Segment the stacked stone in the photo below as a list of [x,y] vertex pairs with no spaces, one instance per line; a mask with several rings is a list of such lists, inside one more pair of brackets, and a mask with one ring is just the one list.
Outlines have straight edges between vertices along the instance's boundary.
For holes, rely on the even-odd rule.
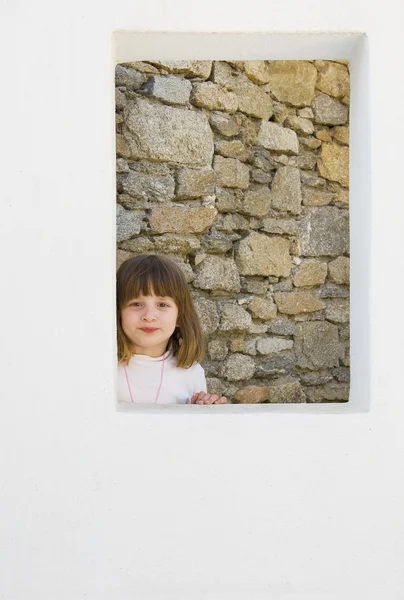
[[207,341],[207,357],[203,364],[208,378],[208,391],[224,394],[235,403],[288,402],[325,402],[349,400],[349,66],[347,61],[309,61],[192,61],[127,63],[116,67],[117,180],[117,221],[118,265],[130,256],[148,253],[166,254],[178,262],[188,280]]

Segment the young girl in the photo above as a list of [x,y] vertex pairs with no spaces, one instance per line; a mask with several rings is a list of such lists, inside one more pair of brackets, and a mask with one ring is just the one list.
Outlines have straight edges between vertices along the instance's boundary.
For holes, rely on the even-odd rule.
[[199,363],[204,356],[202,331],[186,280],[181,270],[174,262],[163,256],[146,255],[127,259],[119,268],[117,274],[117,324],[118,346],[118,402],[126,403],[183,404],[189,403],[200,404],[222,404],[227,402],[226,397],[207,393],[206,381],[204,371]]

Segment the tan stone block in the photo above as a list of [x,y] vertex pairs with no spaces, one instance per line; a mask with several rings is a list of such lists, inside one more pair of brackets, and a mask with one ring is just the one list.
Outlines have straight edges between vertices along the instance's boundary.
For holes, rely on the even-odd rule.
[[327,144],[323,144],[322,149],[321,156],[318,161],[318,169],[321,176],[329,180],[338,182],[345,187],[349,187],[349,148],[342,146]]
[[350,316],[350,311],[349,298],[334,298],[330,299],[326,299],[325,317],[328,320],[335,323],[345,323],[349,322]]
[[287,128],[275,123],[267,121],[262,121],[260,127],[258,134],[258,143],[266,149],[289,154],[298,154],[299,150],[299,144],[296,132],[291,129]]
[[333,133],[335,139],[342,144],[349,145],[349,128],[347,127],[336,127]]
[[244,353],[246,350],[246,344],[244,339],[242,338],[236,338],[231,340],[230,345],[230,351],[233,353]]
[[325,190],[308,187],[303,190],[303,204],[307,206],[325,206],[327,205],[336,198],[336,194],[331,193]]
[[297,287],[303,287],[316,286],[320,285],[324,283],[327,275],[327,263],[322,262],[320,261],[314,260],[302,264],[295,275],[293,280],[293,284]]
[[346,257],[341,256],[328,263],[328,267],[330,279],[334,282],[338,284],[349,284],[350,276],[350,260]]
[[274,319],[277,314],[277,308],[276,304],[272,301],[264,298],[258,297],[254,297],[249,304],[248,308],[252,313],[254,317],[259,319],[266,320]]
[[269,83],[272,95],[280,102],[287,102],[297,107],[310,106],[313,98],[317,76],[317,69],[310,62],[302,60],[278,60],[269,62]]
[[241,161],[246,161],[248,158],[250,153],[244,144],[239,140],[219,140],[215,142],[215,152],[225,157],[238,159]]
[[246,192],[242,203],[242,212],[248,215],[256,217],[263,217],[267,216],[270,208],[271,200],[271,193],[268,187],[264,187],[259,189],[254,190],[250,190]]
[[264,386],[250,385],[245,387],[238,390],[234,396],[234,401],[237,403],[243,403],[241,404],[249,403],[254,404],[267,402],[269,398],[270,394],[270,390],[269,386]]
[[349,190],[341,188],[341,189],[338,190],[337,195],[337,201],[345,205],[349,205]]
[[206,115],[203,111],[196,111],[164,105],[145,98],[136,98],[127,110],[125,123],[128,130],[125,134],[133,159],[144,159],[152,161],[174,162],[182,164],[198,166],[211,165],[214,149],[213,134]]
[[264,234],[260,234],[252,231],[247,237],[240,241],[239,246],[236,252],[236,261],[240,274],[245,275],[261,275],[265,276],[272,275],[276,277],[287,277],[290,273],[292,265],[291,258],[289,252],[289,241],[277,236],[269,237]]
[[215,208],[210,206],[206,207],[191,208],[178,206],[172,206],[168,207],[157,207],[152,209],[149,220],[153,232],[160,233],[172,232],[181,233],[196,233],[203,232],[209,228],[213,223],[217,212]]
[[240,111],[252,117],[268,120],[273,114],[273,109],[272,100],[269,94],[249,81],[239,82],[233,89],[238,101],[238,107]]
[[301,184],[300,172],[297,167],[289,166],[282,166],[278,168],[272,183],[271,194],[271,202],[272,208],[278,210],[295,214],[300,214],[302,201]]
[[250,60],[244,62],[244,70],[247,76],[255,83],[260,85],[268,83],[270,80],[270,74],[268,62],[263,60]]
[[213,167],[217,175],[217,183],[223,187],[227,187],[245,189],[249,186],[249,167],[238,160],[233,158],[226,158],[216,155],[214,158]]
[[327,130],[321,130],[316,133],[316,137],[320,140],[326,142],[332,142],[332,138],[330,134]]
[[291,377],[278,378],[270,387],[269,400],[270,403],[301,403],[306,401],[306,397],[299,382]]
[[120,134],[116,134],[116,153],[117,155],[125,158],[129,158],[131,154],[129,146],[124,136]]
[[275,301],[278,307],[279,312],[292,315],[295,314],[315,312],[316,311],[321,310],[325,307],[325,303],[308,291],[296,291],[294,292],[283,292],[275,293],[274,296]]
[[349,72],[346,66],[332,61],[315,61],[315,65],[319,72],[316,84],[316,88],[324,93],[337,98],[349,97],[350,89],[350,81]]
[[195,83],[191,96],[191,101],[195,106],[209,110],[222,110],[231,114],[235,112],[238,108],[238,100],[235,94],[232,92],[224,90],[221,86],[211,82]]

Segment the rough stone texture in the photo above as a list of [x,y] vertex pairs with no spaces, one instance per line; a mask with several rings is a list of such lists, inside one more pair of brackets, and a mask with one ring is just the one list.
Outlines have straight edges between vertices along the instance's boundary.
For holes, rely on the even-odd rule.
[[244,189],[248,188],[249,182],[249,167],[236,159],[230,158],[226,158],[219,156],[214,157],[213,167],[216,173],[218,184],[223,187],[227,187]]
[[349,73],[347,67],[335,62],[319,60],[315,61],[315,65],[318,70],[318,75],[316,83],[316,88],[327,95],[339,98],[349,97],[350,93],[350,86]]
[[121,156],[125,158],[130,158],[131,154],[130,150],[129,145],[123,135],[117,133],[116,138],[116,152],[118,156]]
[[130,170],[128,174],[120,179],[120,191],[124,192],[135,199],[149,201],[164,202],[170,200],[174,197],[174,193],[175,185],[173,176],[169,172],[165,174],[156,172],[146,173],[141,170]]
[[249,152],[245,145],[239,140],[218,140],[215,144],[215,153],[221,155],[225,157],[235,158],[245,162],[249,157]]
[[300,223],[300,237],[299,241],[300,249],[300,254],[307,256],[336,256],[349,253],[349,222],[347,213],[335,207],[325,207],[312,208],[309,213],[304,216]]
[[340,143],[342,144],[349,145],[349,127],[336,127],[333,133],[335,141],[336,140]]
[[318,161],[318,167],[320,175],[326,179],[338,182],[345,187],[349,187],[349,150],[347,147],[343,146],[328,144],[323,144],[322,149],[321,156]]
[[180,73],[187,77],[197,77],[204,80],[208,78],[211,72],[212,66],[212,61],[206,61],[202,60],[190,61],[181,60],[179,61],[150,61],[155,65],[161,66],[167,71],[171,73]]
[[327,95],[320,93],[313,98],[312,106],[314,113],[314,119],[315,123],[325,125],[342,125],[346,123],[348,119],[348,107]]
[[202,238],[201,242],[203,249],[212,253],[225,253],[232,248],[232,238],[228,236],[215,231],[206,235]]
[[304,118],[291,115],[285,118],[284,125],[287,127],[296,131],[296,133],[304,135],[311,135],[314,131],[314,126],[311,120]]
[[194,303],[201,325],[203,332],[205,336],[209,336],[217,330],[219,323],[219,315],[216,304],[214,301],[201,297],[194,297],[193,299]]
[[318,385],[322,385],[328,382],[333,379],[332,374],[325,370],[318,370],[320,371],[304,372],[300,373],[299,376],[301,383],[308,386]]
[[268,333],[271,333],[277,335],[295,335],[296,327],[294,323],[290,321],[286,318],[282,316],[279,316],[269,324],[267,328]]
[[215,83],[219,84],[224,87],[231,90],[235,87],[241,82],[247,80],[247,77],[229,64],[229,62],[219,61],[215,61],[212,72],[212,79]]
[[303,322],[296,325],[295,348],[298,364],[302,368],[315,370],[338,366],[342,353],[342,349],[338,335],[338,327],[326,321]]
[[258,353],[265,355],[276,353],[285,350],[290,350],[294,344],[293,340],[282,338],[277,338],[269,337],[267,338],[262,338],[258,340],[256,346]]
[[217,360],[221,361],[225,359],[228,353],[228,350],[226,340],[220,339],[216,339],[218,340],[213,340],[208,343],[208,351],[209,355],[212,360]]
[[271,193],[267,186],[262,188],[254,189],[246,192],[243,199],[242,204],[241,212],[248,215],[258,217],[263,217],[268,214],[271,202]]
[[323,301],[319,299],[310,292],[308,291],[296,291],[292,292],[279,292],[274,294],[274,298],[278,308],[279,312],[286,314],[293,315],[303,313],[309,313],[323,309],[325,305]]
[[281,237],[269,237],[264,234],[252,232],[247,237],[240,241],[239,246],[236,252],[236,261],[240,274],[245,275],[269,275],[287,277],[290,273],[292,264],[289,252],[289,242]]
[[304,108],[299,110],[298,111],[298,116],[307,119],[313,119],[314,115],[314,114],[311,108],[307,107]]
[[226,137],[231,137],[235,136],[239,134],[241,129],[241,124],[237,122],[235,118],[228,114],[221,112],[212,112],[209,116],[209,121],[212,128],[217,132]]
[[261,230],[269,233],[280,234],[280,235],[284,234],[292,236],[297,236],[299,231],[298,224],[295,220],[291,219],[284,219],[266,218],[262,222]]
[[242,191],[238,189],[230,189],[216,187],[216,208],[221,212],[228,213],[241,212],[243,209],[243,204],[244,196]]
[[265,320],[269,320],[275,318],[277,314],[277,307],[275,303],[271,300],[270,300],[256,296],[251,301],[248,306],[249,309],[254,317],[260,319]]
[[267,356],[267,357],[261,359],[262,362],[258,362],[256,367],[255,376],[258,378],[262,378],[273,377],[283,375],[295,368],[296,364],[296,357],[294,352],[283,351],[284,352]]
[[219,331],[247,331],[252,323],[251,315],[243,308],[235,304],[225,303],[219,303],[220,316]]
[[191,96],[191,101],[195,106],[209,110],[217,110],[232,113],[236,112],[238,108],[238,98],[234,93],[224,90],[217,84],[210,82],[194,84]]
[[176,196],[178,198],[187,198],[198,197],[213,194],[215,187],[216,179],[216,175],[211,167],[205,167],[201,169],[195,169],[184,167],[180,167],[177,171],[176,181],[177,179]]
[[126,122],[129,132],[127,139],[130,149],[132,159],[146,159],[177,162],[182,164],[203,166],[211,164],[214,149],[212,132],[205,113],[156,104],[146,99],[137,99],[128,110],[126,117]]
[[302,388],[298,380],[294,379],[291,377],[282,377],[284,378],[279,378],[270,386],[269,399],[269,403],[301,403],[306,401],[306,397]]
[[140,89],[144,82],[146,78],[145,76],[134,69],[124,67],[121,65],[116,65],[115,70],[115,82],[116,86],[124,86],[130,89],[135,90]]
[[337,323],[345,323],[349,322],[350,311],[349,302],[349,298],[335,298],[331,299],[327,299],[326,302],[325,315],[326,319],[332,322]]
[[324,283],[327,275],[328,267],[326,263],[320,261],[312,260],[314,261],[309,261],[302,264],[297,271],[293,279],[293,284],[297,287],[303,287],[316,286],[320,285]]
[[302,169],[310,170],[315,168],[317,163],[317,158],[316,154],[315,154],[310,151],[305,150],[307,149],[302,148],[298,156],[290,157],[288,161],[288,165],[292,167],[293,166]]
[[267,121],[262,121],[258,134],[258,143],[267,149],[288,154],[298,154],[299,150],[299,144],[296,132],[291,129],[283,127],[275,123]]
[[267,61],[261,60],[250,60],[244,62],[244,71],[248,78],[258,85],[267,84],[270,80],[270,74],[269,65]]
[[151,209],[149,220],[152,231],[156,233],[176,232],[179,233],[197,233],[206,231],[213,223],[217,212],[215,208],[209,206],[205,207],[191,208],[180,206],[170,206],[168,207],[160,207]]
[[290,212],[293,214],[300,214],[301,210],[302,195],[301,190],[300,172],[298,168],[294,167],[284,166],[278,168],[272,184],[271,199],[272,208],[285,212]]
[[150,239],[140,237],[125,241],[120,244],[121,248],[140,254],[148,252],[161,254],[177,254],[182,255],[194,252],[200,248],[200,242],[197,236],[173,234],[163,234],[165,235],[154,236]]
[[270,390],[269,386],[248,385],[238,390],[234,396],[233,402],[237,403],[246,404],[251,404],[264,403],[268,401],[270,396]]
[[248,380],[254,375],[255,369],[255,362],[251,357],[236,353],[227,358],[225,361],[221,372],[223,377],[230,381]]
[[201,289],[208,290],[222,290],[228,292],[238,293],[240,290],[240,279],[236,264],[233,259],[223,257],[216,255],[208,255],[195,269],[195,275],[194,286]]
[[154,97],[166,103],[184,105],[188,103],[189,101],[192,85],[189,80],[183,79],[170,75],[166,76],[157,75],[149,78],[143,90],[146,95]]
[[232,232],[233,231],[247,231],[250,229],[249,225],[249,221],[244,217],[240,215],[236,214],[230,214],[226,215],[222,218],[217,219],[216,224],[216,229],[220,231]]
[[266,120],[270,118],[273,114],[272,100],[269,94],[264,91],[247,80],[239,83],[234,89],[234,94],[236,95],[238,102],[238,107],[240,111],[250,116]]
[[350,260],[346,257],[341,256],[328,263],[329,276],[332,281],[338,284],[349,284],[350,268]]
[[117,110],[125,108],[126,104],[126,98],[125,94],[118,89],[116,89],[115,92],[115,105]]
[[271,91],[275,98],[281,102],[287,102],[298,107],[307,106],[311,105],[315,89],[315,85],[317,78],[317,70],[310,62],[297,60],[299,61],[271,61],[269,64],[269,83]]
[[125,173],[129,173],[129,168],[128,164],[124,159],[120,158],[116,160],[116,170],[117,174]]
[[305,390],[308,402],[338,401],[349,401],[349,384],[345,383],[334,382],[330,382],[322,386],[317,386],[306,388]]
[[315,188],[307,187],[302,190],[303,201],[303,205],[310,206],[325,206],[329,204],[336,199],[336,194],[329,192],[325,190]]
[[327,282],[320,289],[318,293],[321,298],[349,297],[349,288],[345,286],[342,286]]
[[116,205],[116,235],[117,243],[128,239],[139,233],[141,229],[141,224],[145,214],[144,212],[128,211],[118,204]]

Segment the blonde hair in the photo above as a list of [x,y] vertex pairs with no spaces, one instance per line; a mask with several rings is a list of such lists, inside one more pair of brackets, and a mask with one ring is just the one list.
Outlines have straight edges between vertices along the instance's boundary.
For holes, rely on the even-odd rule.
[[121,323],[121,311],[129,301],[142,295],[168,296],[173,298],[178,308],[178,317],[179,327],[176,327],[170,339],[168,344],[177,360],[177,367],[189,368],[195,363],[201,361],[205,355],[204,340],[202,330],[184,274],[178,266],[171,260],[163,256],[150,254],[130,258],[122,263],[117,272],[116,302],[117,306],[117,330],[118,362],[128,362],[134,353],[132,343],[123,331]]

